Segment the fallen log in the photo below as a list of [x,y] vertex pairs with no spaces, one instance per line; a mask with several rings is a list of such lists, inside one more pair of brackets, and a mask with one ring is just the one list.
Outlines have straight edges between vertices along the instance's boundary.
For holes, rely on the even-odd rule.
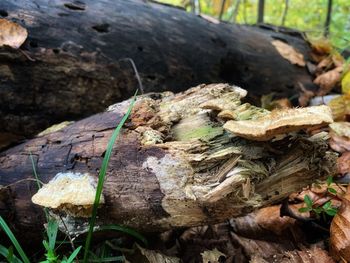
[[68,120],[76,120],[102,111],[108,106],[131,96],[138,84],[130,58],[135,62],[145,92],[170,90],[174,92],[182,91],[189,87],[204,83],[226,82],[245,87],[249,90],[249,96],[258,100],[262,94],[275,92],[277,97],[293,97],[298,89],[298,81],[306,88],[313,88],[312,78],[305,67],[294,65],[280,55],[271,43],[275,39],[284,41],[298,50],[308,61],[310,48],[300,34],[284,33],[266,28],[259,28],[221,23],[217,24],[179,9],[146,1],[86,0],[82,1],[64,0],[47,1],[43,0],[1,0],[0,5],[0,15],[18,23],[28,30],[28,38],[20,50],[14,50],[4,47],[0,48],[0,131],[29,137],[53,124]]
[[[110,161],[99,212],[98,225],[113,223],[123,224],[141,231],[161,231],[167,229],[217,223],[279,201],[317,179],[332,174],[335,169],[335,155],[329,151],[323,133],[310,137],[298,133],[281,139],[280,135],[290,131],[292,126],[298,129],[332,122],[331,112],[327,106],[318,106],[297,110],[299,115],[296,122],[291,109],[279,115],[240,101],[246,94],[245,90],[224,84],[200,85],[176,96],[169,92],[143,95],[138,98],[130,118],[117,141]],[[107,111],[79,121],[57,131],[47,132],[0,154],[0,215],[6,218],[16,230],[26,234],[26,238],[35,236],[45,220],[42,208],[34,203],[47,207],[56,216],[63,220],[71,235],[76,235],[85,231],[95,195],[96,180],[109,138],[128,107],[129,100],[110,106]],[[239,126],[244,122],[258,122],[269,119],[270,123],[265,130],[270,133],[267,139],[248,140],[237,136],[229,131],[236,121]],[[30,154],[32,154],[37,172],[45,186],[38,191],[34,178]],[[235,119],[227,121],[217,116],[228,110]],[[275,141],[271,139],[271,127],[275,127]],[[223,127],[225,122],[230,124],[226,131]]]

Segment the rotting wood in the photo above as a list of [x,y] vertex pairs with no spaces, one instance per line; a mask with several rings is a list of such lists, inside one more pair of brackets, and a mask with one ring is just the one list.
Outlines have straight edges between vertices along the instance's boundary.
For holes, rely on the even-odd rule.
[[[114,223],[126,225],[142,231],[159,231],[176,227],[183,227],[217,223],[279,201],[317,179],[332,174],[335,170],[335,154],[329,152],[326,140],[327,136],[323,133],[310,137],[300,134],[289,135],[276,141],[257,142],[244,139],[222,129],[225,120],[217,116],[219,110],[241,111],[240,100],[247,94],[243,89],[225,84],[199,85],[183,93],[175,94],[170,92],[143,95],[138,98],[129,121],[125,126],[114,148],[109,166],[103,193],[105,203],[100,205],[98,225]],[[87,224],[87,219],[82,217],[78,194],[73,203],[57,204],[56,200],[48,201],[46,189],[53,184],[51,180],[59,173],[79,173],[96,179],[109,137],[127,109],[129,100],[110,106],[107,111],[71,124],[58,131],[37,137],[2,153],[0,159],[0,184],[4,186],[0,192],[0,214],[10,221],[18,231],[27,231],[40,227],[44,220],[41,206],[34,205],[31,201],[51,208],[51,213],[63,217],[71,235],[83,233]],[[29,153],[32,153],[40,179],[47,184],[38,192],[35,182],[23,179],[33,178]],[[246,120],[271,114],[269,112],[247,104],[244,115]],[[59,191],[49,193],[50,198],[60,195]],[[208,105],[215,105],[216,109],[210,109]],[[310,120],[310,126],[315,124]],[[47,203],[53,201],[54,205]]]

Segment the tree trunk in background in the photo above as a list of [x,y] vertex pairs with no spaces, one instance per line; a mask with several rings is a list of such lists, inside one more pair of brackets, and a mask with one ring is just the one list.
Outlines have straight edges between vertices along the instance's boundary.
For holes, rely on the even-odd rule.
[[[168,93],[140,97],[134,107],[128,123],[115,144],[109,165],[103,192],[104,202],[99,211],[98,224],[123,224],[141,231],[152,232],[175,228],[218,223],[235,216],[245,214],[257,208],[280,201],[301,188],[335,170],[335,155],[327,152],[326,140],[312,139],[299,135],[274,142],[270,141],[260,142],[243,139],[222,130],[223,121],[215,115],[220,111],[235,105],[234,114],[243,118],[254,118],[257,108],[248,104],[240,105],[241,89],[219,84],[215,85],[202,85],[175,96]],[[95,115],[72,124],[58,131],[37,137],[0,154],[0,197],[0,213],[22,237],[31,242],[42,238],[40,230],[44,221],[43,208],[33,204],[31,198],[35,203],[52,208],[55,215],[61,215],[72,235],[77,234],[84,230],[95,193],[88,182],[96,181],[109,138],[128,107],[129,101],[111,106],[109,111]],[[64,173],[39,191],[34,178],[30,154],[32,154],[40,180],[47,183],[59,173]],[[56,183],[63,178],[70,183],[63,184]],[[209,110],[210,105],[215,105],[215,110]]]
[[251,98],[256,98],[263,94],[274,92],[281,97],[294,95],[298,81],[308,88],[313,88],[312,80],[306,69],[294,65],[282,58],[270,42],[275,39],[280,39],[295,47],[308,58],[309,46],[300,36],[275,32],[270,29],[211,22],[177,8],[145,1],[87,0],[18,0],[0,0],[0,14],[28,28],[29,36],[23,47],[28,57],[21,52],[4,48],[0,48],[0,131],[30,137],[52,124],[67,120],[75,120],[102,111],[106,106],[131,96],[139,86],[130,62],[124,58],[131,58],[136,65],[146,92],[170,90],[177,92],[200,83],[228,82],[241,86],[249,91]]

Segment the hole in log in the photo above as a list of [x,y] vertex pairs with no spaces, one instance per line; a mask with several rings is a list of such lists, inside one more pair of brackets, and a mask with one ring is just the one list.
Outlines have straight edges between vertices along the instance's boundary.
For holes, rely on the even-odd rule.
[[59,54],[60,52],[60,50],[56,48],[54,48],[53,51],[55,54]]
[[9,16],[8,15],[8,12],[4,10],[0,9],[0,16],[5,17]]
[[110,25],[106,23],[102,23],[104,24],[95,25],[91,27],[96,31],[100,33],[105,33],[109,32],[109,29]]
[[143,51],[143,47],[141,46],[139,46],[137,47],[138,51],[142,52]]
[[64,6],[69,9],[71,10],[78,11],[84,11],[85,9],[85,5],[84,3],[79,1],[75,1],[74,3],[65,3]]

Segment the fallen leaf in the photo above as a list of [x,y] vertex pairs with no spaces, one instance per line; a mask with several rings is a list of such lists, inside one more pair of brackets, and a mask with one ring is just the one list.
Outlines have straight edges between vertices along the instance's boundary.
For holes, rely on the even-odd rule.
[[338,136],[343,136],[348,138],[349,140],[350,138],[350,122],[333,122],[335,123],[331,123],[329,126],[333,132],[334,131]]
[[333,132],[330,132],[330,134],[331,138],[329,142],[329,146],[335,151],[341,153],[348,151],[350,151],[350,139],[347,139],[349,138],[343,136],[339,136]]
[[345,152],[338,158],[337,162],[338,172],[343,175],[347,174],[345,173],[350,173],[350,151],[346,152]]
[[341,79],[341,75],[343,68],[341,67],[337,67],[318,76],[313,82],[318,85],[320,86],[320,90],[318,91],[317,95],[322,96],[328,94],[337,84],[340,80]]
[[277,110],[271,112],[271,113],[256,120],[235,121],[231,120],[224,124],[224,129],[235,134],[235,135],[252,140],[262,141],[266,141],[271,139],[277,135],[286,134],[293,131],[296,131],[317,125],[324,124],[328,124],[333,122],[331,110],[328,106],[322,105],[320,106],[315,106],[311,107]]
[[275,47],[281,56],[288,60],[289,61],[293,64],[304,67],[306,65],[303,54],[300,53],[295,49],[291,46],[279,40],[275,40],[271,42]]
[[328,39],[324,38],[314,39],[310,39],[309,37],[308,41],[310,42],[312,49],[311,55],[313,59],[317,62],[319,62],[327,56],[333,51],[333,49],[332,45]]
[[316,72],[322,72],[326,67],[326,69],[332,66],[333,62],[331,57],[329,56],[327,56],[318,63],[316,68]]
[[298,99],[299,105],[303,107],[306,107],[309,103],[309,102],[315,95],[315,93],[313,91],[307,90],[299,81],[298,86],[299,87],[301,92],[299,93],[300,95]]
[[321,263],[335,263],[333,259],[330,257],[326,251],[320,248],[316,247],[312,247],[311,249],[303,248],[305,249],[299,250],[287,251],[282,254],[278,254],[273,256],[273,261],[267,261],[259,255],[254,255],[251,260],[250,263],[266,263],[270,262],[277,263],[316,263],[314,262]]
[[279,262],[284,263],[315,263],[313,262],[322,263],[335,263],[333,259],[328,255],[327,251],[317,247],[312,247],[311,249],[305,248],[301,250],[297,250],[285,252],[284,255],[285,257]]
[[268,110],[281,109],[292,108],[292,105],[290,101],[286,98],[277,99],[273,100],[274,93],[269,93],[271,94],[263,95],[261,98],[261,107]]
[[333,117],[335,121],[346,120],[350,114],[350,94],[344,94],[344,95],[333,98],[328,104],[329,107],[331,108]]
[[330,252],[333,258],[338,261],[342,260],[345,262],[350,262],[350,188],[348,185],[347,191],[342,200],[342,204],[338,212],[335,216],[331,224],[330,229]]
[[345,62],[345,60],[343,56],[337,51],[333,50],[331,58],[332,58],[332,61],[336,68],[337,67],[343,67]]
[[126,259],[130,261],[130,262],[145,263],[180,263],[180,259],[176,257],[171,257],[160,253],[153,250],[146,249],[136,244],[136,246],[135,244],[136,249],[135,253],[126,255]]
[[343,77],[341,83],[342,89],[342,93],[345,94],[350,94],[350,70],[346,72]]
[[222,258],[222,257],[226,258],[226,255],[221,252],[216,248],[212,250],[207,250],[201,253],[203,261],[203,263],[218,263],[220,262],[220,258]]
[[24,42],[26,39],[28,35],[27,30],[18,24],[5,19],[0,19],[0,46],[9,46],[16,49],[20,47]]

